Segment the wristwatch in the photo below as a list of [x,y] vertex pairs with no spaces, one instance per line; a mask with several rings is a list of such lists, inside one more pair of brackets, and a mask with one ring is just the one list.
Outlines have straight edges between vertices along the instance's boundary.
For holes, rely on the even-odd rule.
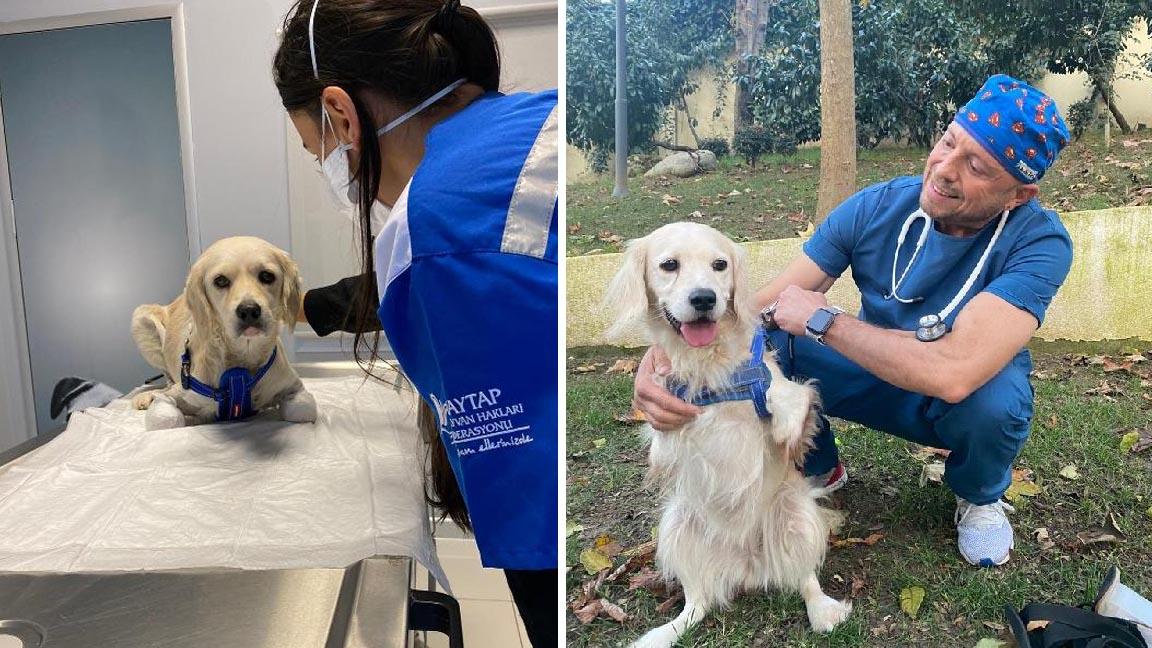
[[844,312],[843,310],[832,306],[825,306],[816,310],[806,323],[806,335],[822,345],[826,344],[823,339],[838,315]]

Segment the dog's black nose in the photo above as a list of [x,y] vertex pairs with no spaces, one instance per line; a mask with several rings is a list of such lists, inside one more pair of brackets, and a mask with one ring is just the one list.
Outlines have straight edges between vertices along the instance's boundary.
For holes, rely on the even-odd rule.
[[702,312],[706,312],[710,311],[715,307],[716,301],[716,295],[714,291],[710,289],[699,289],[692,292],[689,296],[689,301],[695,310]]
[[261,307],[254,302],[242,302],[236,309],[236,315],[243,324],[248,325],[254,325],[259,323],[261,315]]

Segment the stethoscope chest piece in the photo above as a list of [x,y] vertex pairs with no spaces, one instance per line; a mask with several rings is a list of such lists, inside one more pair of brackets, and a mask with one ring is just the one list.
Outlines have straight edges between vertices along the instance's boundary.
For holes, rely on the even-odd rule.
[[947,326],[938,314],[929,314],[921,317],[918,322],[919,327],[916,332],[916,336],[919,341],[925,342],[929,342],[937,340],[943,337],[947,332]]

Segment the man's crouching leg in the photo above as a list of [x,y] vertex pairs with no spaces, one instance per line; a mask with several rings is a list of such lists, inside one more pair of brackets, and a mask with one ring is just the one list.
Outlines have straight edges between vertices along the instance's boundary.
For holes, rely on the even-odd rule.
[[1008,561],[1014,542],[1013,530],[1005,514],[1014,510],[1000,499],[1011,483],[1013,463],[1029,435],[1034,396],[1028,377],[1032,363],[1026,353],[1017,356],[1009,365],[966,399],[953,405],[936,399],[929,406],[927,414],[936,434],[951,453],[946,461],[945,480],[957,496],[957,509],[955,515],[960,553],[971,564],[983,567],[1001,565]]

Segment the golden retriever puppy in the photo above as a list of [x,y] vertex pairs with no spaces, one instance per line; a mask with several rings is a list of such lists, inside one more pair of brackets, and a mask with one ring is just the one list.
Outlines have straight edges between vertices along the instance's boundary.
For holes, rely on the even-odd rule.
[[316,404],[287,360],[278,336],[282,326],[294,326],[303,295],[297,266],[284,251],[256,237],[233,237],[217,241],[193,264],[182,295],[166,306],[152,304],[139,306],[132,315],[132,334],[144,358],[153,366],[165,372],[171,384],[166,390],[141,393],[133,400],[136,409],[146,410],[146,429],[153,430],[242,418],[276,404],[284,421],[315,422]]
[[645,322],[651,341],[666,351],[672,367],[665,385],[688,396],[733,389],[731,377],[745,366],[761,377],[745,391],[750,395],[758,390],[770,416],[761,417],[753,400],[734,400],[705,405],[701,415],[677,431],[658,432],[645,425],[644,433],[649,443],[649,480],[658,486],[662,507],[657,540],[657,564],[666,579],[679,579],[684,591],[685,608],[674,620],[650,631],[632,645],[643,648],[668,647],[712,609],[727,605],[739,591],[772,587],[802,593],[812,629],[826,633],[848,616],[852,605],[825,596],[816,576],[825,556],[830,528],[839,522],[838,514],[817,504],[824,491],[811,487],[795,465],[811,444],[819,395],[810,385],[790,381],[781,372],[770,349],[762,354],[763,371],[750,351],[757,324],[743,278],[745,251],[715,229],[696,223],[672,223],[628,244],[623,265],[609,287],[605,301],[619,309],[619,316],[609,335],[615,335],[638,322]]

